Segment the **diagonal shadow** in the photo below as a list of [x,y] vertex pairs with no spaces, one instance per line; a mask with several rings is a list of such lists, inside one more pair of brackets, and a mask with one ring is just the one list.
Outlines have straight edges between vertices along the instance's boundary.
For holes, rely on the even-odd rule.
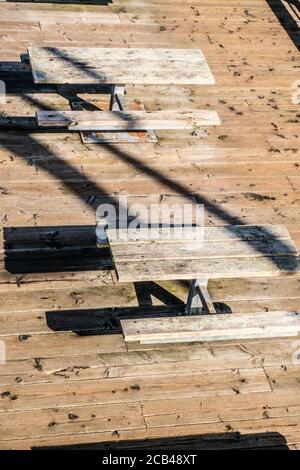
[[[93,208],[89,203],[89,196],[106,196],[108,204],[117,205],[118,201],[117,197],[109,195],[103,187],[98,183],[92,180],[58,156],[55,156],[56,163],[60,163],[66,171],[66,178],[62,178],[60,165],[52,165],[50,168],[46,160],[39,159],[34,161],[35,167],[39,169],[47,172],[62,182],[65,187],[87,205],[90,210],[94,212]],[[195,195],[190,192],[189,188],[154,169],[143,163],[133,156],[113,144],[105,143],[106,148],[119,157],[119,158],[145,174],[155,180],[163,183],[166,188],[182,196],[188,201],[193,203]],[[210,201],[203,195],[196,193],[197,202],[204,205],[206,210],[220,219],[225,224],[228,231],[234,232],[234,226],[226,224],[246,225],[244,221]],[[26,146],[33,146],[38,153],[47,153],[47,149],[40,143],[35,140],[32,136],[27,134],[25,144],[14,149],[14,154],[19,157],[28,160],[28,155],[26,151]],[[272,258],[272,261],[283,271],[289,272],[297,270],[297,258],[293,259],[283,256],[278,258]],[[278,241],[281,248],[289,251],[288,247],[283,240]],[[263,232],[266,237],[272,234],[266,227]],[[11,151],[10,147],[6,143],[2,143],[2,147],[5,147]],[[68,179],[72,174],[72,180]]]
[[[107,203],[115,204],[118,203],[117,198],[108,194],[101,184],[97,183],[85,175],[56,155],[55,160],[65,168],[67,177],[63,179],[58,166],[48,166],[46,161],[40,159],[34,163],[38,169],[48,172],[58,180],[60,180],[66,188],[86,204],[88,200],[83,196],[107,196]],[[187,201],[194,202],[194,194],[192,194],[190,188],[142,162],[128,152],[111,143],[103,143],[104,146],[121,160],[136,169],[142,172],[153,180],[161,182],[168,189],[184,197]],[[234,230],[230,224],[246,225],[242,219],[234,216],[201,194],[196,194],[197,202],[204,205],[206,210],[220,219],[225,225],[229,232]],[[281,270],[287,272],[295,272],[298,266],[297,258],[281,256],[282,257],[271,258],[274,264]],[[40,143],[30,134],[25,134],[27,139],[26,144],[15,149],[15,154],[21,158],[25,158],[26,152],[25,153],[26,146],[34,146],[40,154],[47,153],[46,147]],[[62,53],[54,47],[50,49],[64,62],[76,66],[80,63],[84,65],[85,63],[75,58]],[[103,79],[103,74],[98,75],[96,71],[86,67],[84,70],[92,79],[101,82]],[[288,250],[287,246],[283,240],[277,240],[282,249]],[[264,233],[266,237],[271,235],[267,228],[264,228]],[[5,140],[2,146],[9,148]],[[72,182],[67,178],[72,174]]]
[[276,16],[282,26],[283,27],[298,50],[300,50],[300,38],[299,34],[300,28],[299,29],[300,15],[300,0],[287,0],[286,2],[289,6],[293,12],[293,16],[290,12],[286,7],[282,0],[266,0],[270,8]]

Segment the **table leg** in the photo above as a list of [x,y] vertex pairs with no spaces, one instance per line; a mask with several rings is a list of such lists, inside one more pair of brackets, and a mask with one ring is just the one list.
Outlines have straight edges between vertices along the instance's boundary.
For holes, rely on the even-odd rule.
[[214,306],[211,298],[207,288],[208,284],[208,279],[196,279],[191,282],[190,290],[189,291],[188,298],[186,306],[186,311],[187,315],[199,315],[203,313],[217,313]]
[[109,110],[114,111],[123,111],[125,107],[124,99],[125,91],[125,85],[121,84],[123,85],[112,85],[111,96],[110,101]]
[[[144,131],[140,132],[136,131],[85,131],[80,133],[81,138],[83,143],[88,144],[115,143],[130,142],[134,143],[151,142],[157,142],[157,139],[153,131]],[[127,103],[124,98],[125,92],[125,84],[115,84],[113,85],[107,85],[107,89],[110,94],[109,110],[114,111],[119,111],[144,110],[143,104],[138,102],[131,103]],[[77,110],[83,110],[82,105],[74,102],[72,104],[72,109]],[[104,108],[101,103],[101,108]]]

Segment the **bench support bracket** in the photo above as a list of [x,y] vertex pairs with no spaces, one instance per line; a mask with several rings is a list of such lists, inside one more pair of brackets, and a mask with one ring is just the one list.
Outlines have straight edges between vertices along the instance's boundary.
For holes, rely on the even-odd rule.
[[208,291],[208,279],[196,279],[191,282],[188,298],[186,306],[186,311],[187,315],[199,315],[207,313],[212,314],[217,313],[214,306],[213,302]]
[[[83,143],[88,144],[111,143],[130,143],[157,142],[156,136],[153,130],[147,131],[79,131]],[[143,103],[139,102],[139,101],[127,103],[124,98],[126,93],[124,84],[109,85],[110,100],[109,103],[109,110],[116,111],[123,111],[144,110]],[[87,108],[85,106],[81,101],[73,100],[70,103],[72,110],[83,111]],[[99,101],[91,103],[91,107],[96,110],[106,109],[107,103],[99,100]]]
[[109,110],[114,111],[122,111],[126,110],[126,105],[124,100],[125,90],[125,85],[112,85],[110,102],[109,109]]

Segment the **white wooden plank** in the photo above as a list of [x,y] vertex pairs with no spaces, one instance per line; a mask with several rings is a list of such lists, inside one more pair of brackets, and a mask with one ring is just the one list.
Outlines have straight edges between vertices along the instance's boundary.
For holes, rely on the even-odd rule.
[[130,48],[126,47],[122,48],[82,47],[46,47],[32,46],[27,48],[31,57],[38,58],[51,58],[55,59],[58,56],[69,56],[76,59],[81,58],[88,60],[110,60],[115,61],[128,59],[133,60],[163,60],[170,61],[174,60],[179,61],[184,61],[188,58],[189,62],[194,62],[198,63],[199,60],[205,60],[203,52],[199,49],[176,49],[154,48]]
[[165,259],[170,260],[187,259],[187,260],[207,258],[253,257],[276,256],[286,256],[297,255],[298,251],[294,243],[291,239],[281,240],[243,240],[224,242],[208,242],[181,241],[175,245],[167,241],[164,243],[154,242],[146,244],[139,243],[126,245],[124,250],[124,245],[113,245],[113,255],[115,262],[140,261]]
[[179,112],[173,111],[156,111],[152,112],[138,111],[127,112],[115,111],[94,111],[90,112],[84,111],[37,111],[36,116],[37,122],[39,126],[57,126],[68,127],[69,130],[79,131],[88,130],[99,130],[103,131],[120,130],[124,131],[139,130],[166,130],[170,129],[179,130],[190,129],[188,130],[196,129],[201,126],[214,125],[220,125],[220,120],[218,115],[215,111],[207,110],[199,111],[183,111]]
[[126,342],[139,341],[142,343],[153,342],[200,341],[215,341],[265,337],[297,336],[300,331],[300,311],[284,312],[275,312],[253,313],[238,315],[240,314],[209,315],[180,317],[154,318],[145,319],[125,320],[120,321]]
[[[274,225],[270,224],[262,225],[231,225],[212,227],[203,227],[203,240],[212,242],[217,241],[227,241],[250,240],[273,239],[290,239],[291,237],[285,226],[278,224]],[[145,244],[151,244],[154,239],[159,243],[172,242],[170,239],[170,231],[169,227],[163,227],[161,228],[156,228],[150,231],[146,228],[134,229],[129,228],[130,232],[128,237],[128,229],[123,229],[113,230],[108,228],[107,233],[111,246],[119,244],[130,244],[142,241]],[[173,238],[174,244],[181,240],[193,240],[195,236],[195,228],[187,226],[183,228],[177,227],[172,228]],[[169,203],[170,211],[176,209],[176,204]],[[187,200],[187,204],[190,202]]]
[[291,256],[273,256],[271,257],[261,257],[203,258],[195,260],[184,259],[170,260],[160,260],[129,262],[119,262],[115,263],[118,279],[121,282],[130,282],[162,280],[181,280],[203,278],[214,279],[237,278],[266,277],[285,275],[300,274],[300,261],[299,257]]
[[136,84],[179,84],[183,85],[194,84],[214,84],[214,78],[204,58],[202,51],[198,49],[180,49],[116,48],[71,48],[39,47],[28,47],[30,62],[35,83],[73,84],[78,83],[106,83],[113,84],[117,83]]

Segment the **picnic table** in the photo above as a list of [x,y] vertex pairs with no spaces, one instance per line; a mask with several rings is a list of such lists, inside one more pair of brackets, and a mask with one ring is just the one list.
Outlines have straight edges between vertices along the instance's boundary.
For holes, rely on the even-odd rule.
[[202,318],[203,308],[208,313],[217,314],[208,290],[208,279],[266,277],[299,274],[300,270],[299,253],[287,229],[281,225],[245,225],[241,226],[205,227],[199,240],[195,239],[195,230],[189,227],[179,228],[181,237],[173,234],[172,239],[168,236],[170,228],[157,228],[153,232],[145,228],[134,230],[128,235],[126,229],[107,230],[107,236],[117,276],[119,282],[130,282],[176,280],[192,280],[186,306],[186,314],[188,318],[173,318],[121,320],[125,341],[139,341],[143,343],[187,341],[200,341],[285,336],[295,336],[300,330],[300,312],[274,312],[237,315],[209,315],[209,318]]
[[213,76],[203,54],[200,49],[164,49],[142,48],[83,48],[71,47],[63,48],[34,46],[28,48],[29,59],[35,84],[41,84],[56,85],[61,87],[87,85],[87,86],[100,85],[109,89],[110,99],[108,110],[87,112],[75,106],[71,111],[65,112],[41,111],[37,113],[37,124],[42,127],[46,126],[65,127],[69,130],[85,132],[90,131],[98,131],[103,132],[107,139],[111,138],[111,131],[119,131],[124,138],[125,132],[145,131],[154,141],[153,131],[163,129],[189,129],[193,131],[197,128],[204,125],[217,125],[221,123],[217,113],[212,110],[184,110],[180,112],[164,110],[146,112],[142,103],[138,106],[126,103],[124,99],[126,85],[211,85],[215,83]]
[[[128,240],[122,230],[114,231],[108,229],[107,234],[117,276],[120,282],[134,282],[168,280],[191,280],[185,318],[140,319],[120,321],[126,340],[144,342],[197,341],[202,340],[284,336],[291,336],[300,331],[300,312],[268,312],[268,318],[264,315],[244,315],[240,318],[228,316],[221,320],[218,315],[211,315],[203,322],[200,314],[205,310],[209,313],[216,313],[215,307],[208,290],[208,280],[216,278],[267,277],[299,273],[299,254],[286,228],[279,225],[206,227],[201,242],[185,235],[181,239],[177,237],[172,240],[162,236],[164,229],[159,229],[156,238],[147,238],[141,229],[132,234]],[[37,121],[40,126],[56,126],[78,131],[102,131],[102,140],[109,141],[111,131],[121,134],[139,131],[153,132],[153,129],[189,129],[193,131],[202,125],[216,125],[221,123],[216,112],[209,110],[162,110],[147,112],[142,108],[132,110],[124,100],[125,84],[144,85],[214,85],[214,79],[202,51],[198,49],[66,48],[44,47],[30,47],[28,51],[34,82],[38,84],[53,84],[60,86],[101,85],[109,88],[110,102],[107,110],[88,112],[75,109],[68,111],[42,111],[37,113]]]

